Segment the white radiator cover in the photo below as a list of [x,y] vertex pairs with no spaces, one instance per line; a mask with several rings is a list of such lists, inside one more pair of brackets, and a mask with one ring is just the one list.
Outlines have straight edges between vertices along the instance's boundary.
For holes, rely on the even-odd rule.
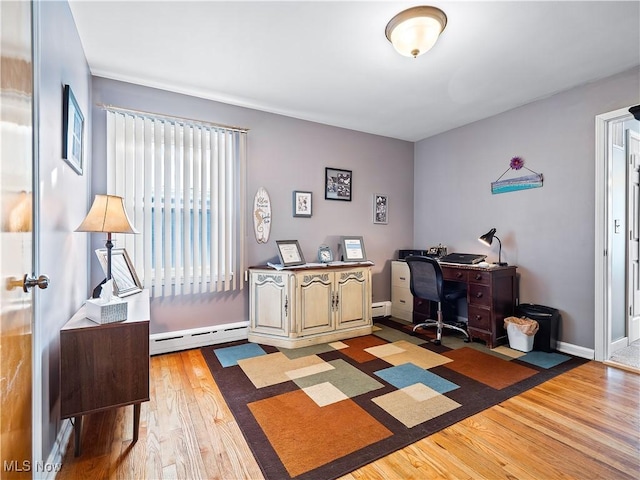
[[372,318],[391,316],[391,301],[385,301],[383,302],[376,302],[372,304]]
[[245,321],[235,323],[178,331],[150,335],[150,355],[153,355],[172,352],[228,342],[247,339],[249,322]]

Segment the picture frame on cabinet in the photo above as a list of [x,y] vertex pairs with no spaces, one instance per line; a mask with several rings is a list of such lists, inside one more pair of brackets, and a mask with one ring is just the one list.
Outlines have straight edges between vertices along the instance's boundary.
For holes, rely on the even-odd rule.
[[[122,297],[134,294],[142,291],[142,286],[136,272],[132,262],[125,248],[112,248],[111,265],[114,293],[115,296]],[[106,276],[107,270],[107,248],[102,248],[95,251],[102,268]]]
[[84,117],[69,85],[64,85],[63,96],[63,121],[62,144],[62,157],[78,175],[83,175],[84,128]]
[[276,241],[280,263],[285,267],[303,265],[306,263],[304,257],[297,240],[279,240]]
[[331,200],[352,201],[352,172],[353,171],[326,167],[325,170],[325,199]]
[[341,242],[343,261],[348,262],[359,262],[367,260],[363,238],[362,236],[341,236]]
[[377,193],[373,195],[373,224],[388,224],[388,196],[384,194],[379,194]]
[[304,191],[293,191],[293,216],[296,217],[307,217],[307,218],[312,216],[312,192]]

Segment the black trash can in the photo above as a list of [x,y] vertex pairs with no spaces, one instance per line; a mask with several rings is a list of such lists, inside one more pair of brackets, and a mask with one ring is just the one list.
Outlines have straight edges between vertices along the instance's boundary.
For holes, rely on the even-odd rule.
[[561,319],[561,315],[558,309],[546,306],[526,303],[516,306],[516,316],[521,317],[525,317],[537,321],[539,325],[539,329],[534,338],[533,350],[548,352],[556,351],[558,328]]

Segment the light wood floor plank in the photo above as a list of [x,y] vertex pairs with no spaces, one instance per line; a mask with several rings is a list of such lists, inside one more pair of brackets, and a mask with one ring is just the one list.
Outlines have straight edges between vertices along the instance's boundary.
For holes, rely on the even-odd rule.
[[[640,479],[640,375],[594,362],[589,362],[533,389],[345,475],[341,480],[372,480],[437,478],[450,480],[541,479]],[[236,480],[263,480],[263,476],[238,426],[209,371],[199,349],[151,357],[150,370],[150,401],[142,405],[139,441],[132,445],[132,407],[120,408],[84,417],[83,456],[73,457],[73,438],[68,447],[58,479],[65,480],[86,479],[161,480],[174,478]]]

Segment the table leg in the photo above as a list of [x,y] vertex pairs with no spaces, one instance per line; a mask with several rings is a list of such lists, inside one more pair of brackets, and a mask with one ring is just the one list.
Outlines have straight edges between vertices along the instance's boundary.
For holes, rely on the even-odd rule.
[[133,430],[133,443],[137,442],[138,438],[139,430],[140,417],[141,407],[141,403],[137,403],[133,405],[134,409]]
[[82,415],[74,417],[74,422],[75,444],[75,449],[74,454],[76,457],[80,456],[81,450],[81,444],[82,422]]

